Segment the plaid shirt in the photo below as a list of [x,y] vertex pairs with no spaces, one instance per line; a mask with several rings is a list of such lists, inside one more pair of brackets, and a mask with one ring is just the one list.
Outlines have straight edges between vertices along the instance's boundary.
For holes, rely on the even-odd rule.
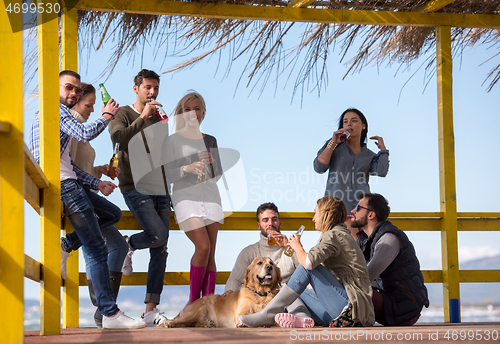
[[[71,115],[67,106],[60,104],[60,155],[61,157],[71,139],[69,138],[74,138],[80,141],[87,142],[97,137],[108,125],[108,121],[103,117],[98,118],[97,120],[87,125],[82,125]],[[40,159],[40,147],[39,143],[40,139],[39,128],[39,114],[37,111],[29,135],[29,149],[38,163]],[[98,184],[100,180],[85,172],[75,165],[71,159],[73,170],[76,174],[79,180],[84,184],[89,186],[93,189],[98,190]]]

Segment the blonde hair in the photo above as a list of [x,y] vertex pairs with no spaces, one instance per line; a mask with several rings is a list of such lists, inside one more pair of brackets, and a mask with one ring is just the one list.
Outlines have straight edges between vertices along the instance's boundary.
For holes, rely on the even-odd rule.
[[329,230],[339,223],[345,223],[347,216],[347,211],[346,207],[344,203],[340,198],[333,196],[325,196],[317,201],[318,212],[320,220],[319,229],[323,233]]
[[181,129],[185,127],[185,122],[182,116],[183,110],[185,105],[192,100],[197,99],[201,102],[202,118],[203,121],[206,111],[206,105],[204,99],[200,94],[193,90],[191,90],[185,95],[184,95],[178,103],[174,111],[175,131],[179,131]]

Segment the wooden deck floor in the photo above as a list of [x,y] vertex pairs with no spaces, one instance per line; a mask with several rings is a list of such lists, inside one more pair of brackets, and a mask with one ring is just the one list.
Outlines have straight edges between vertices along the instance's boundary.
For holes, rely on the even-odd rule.
[[25,343],[147,343],[158,343],[163,342],[176,343],[233,344],[263,344],[300,343],[343,342],[370,343],[392,341],[398,342],[433,343],[448,343],[452,342],[471,343],[483,342],[488,343],[500,343],[500,323],[463,323],[459,324],[425,324],[408,327],[381,327],[333,329],[318,327],[311,329],[259,328],[229,329],[216,329],[194,328],[170,329],[150,328],[124,331],[118,330],[104,330],[93,328],[62,329],[60,336],[40,336],[38,331],[25,331]]

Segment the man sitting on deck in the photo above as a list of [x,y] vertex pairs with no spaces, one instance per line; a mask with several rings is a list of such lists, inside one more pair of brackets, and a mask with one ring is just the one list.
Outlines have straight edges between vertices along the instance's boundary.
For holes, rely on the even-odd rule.
[[[103,115],[95,121],[87,125],[80,124],[69,112],[69,108],[75,105],[83,91],[81,88],[80,75],[73,71],[66,70],[61,72],[59,76],[60,92],[60,133],[52,133],[60,136],[60,164],[61,198],[64,205],[64,212],[81,241],[83,247],[87,254],[87,271],[93,283],[94,290],[97,297],[97,306],[103,317],[102,328],[122,329],[141,328],[146,327],[146,323],[132,319],[119,310],[114,293],[111,289],[107,261],[108,251],[103,237],[100,228],[115,223],[119,220],[106,211],[107,203],[112,204],[89,190],[98,190],[107,196],[117,187],[112,182],[102,181],[83,171],[74,164],[69,153],[72,138],[86,142],[95,138],[103,131],[114,117],[118,110],[118,105],[112,98],[103,109]],[[40,160],[39,114],[36,113],[29,136],[29,148],[38,163]],[[99,221],[94,215],[99,215]]]
[[[256,243],[246,247],[239,254],[225,286],[225,295],[240,289],[243,284],[244,273],[246,269],[255,258],[260,257],[270,257],[280,269],[282,277],[282,283],[287,283],[298,265],[298,261],[295,254],[291,257],[285,255],[284,253],[287,243],[287,237],[280,232],[281,224],[278,209],[274,203],[269,202],[260,205],[257,210],[256,214],[257,218],[257,226],[260,231],[260,240]],[[287,311],[299,318],[311,318],[309,311],[298,297],[297,300],[287,307]],[[269,245],[268,236],[270,235],[275,238],[276,244]]]
[[357,241],[365,257],[373,290],[372,300],[374,305],[376,321],[383,325],[412,326],[419,318],[423,306],[429,307],[428,295],[418,260],[413,246],[406,234],[387,220],[390,210],[387,200],[381,194],[365,194],[352,211],[353,216],[351,227],[358,228]]

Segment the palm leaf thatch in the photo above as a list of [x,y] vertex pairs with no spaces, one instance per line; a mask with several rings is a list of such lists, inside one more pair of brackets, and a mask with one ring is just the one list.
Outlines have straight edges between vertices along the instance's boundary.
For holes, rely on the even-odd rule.
[[[166,73],[189,67],[206,57],[226,51],[230,56],[228,70],[236,59],[248,59],[242,75],[248,77],[247,86],[261,84],[261,92],[274,73],[277,78],[296,72],[295,89],[311,86],[319,91],[327,82],[327,57],[337,48],[348,67],[347,74],[358,72],[368,65],[396,64],[405,69],[422,56],[426,56],[425,67],[431,76],[435,67],[435,27],[411,27],[310,23],[306,24],[280,21],[257,21],[192,17],[161,16],[123,13],[80,11],[78,16],[79,24],[79,44],[82,49],[99,49],[103,42],[114,42],[114,54],[110,57],[106,72],[111,72],[122,57],[141,53],[145,45],[154,42],[156,52],[167,46],[172,55],[193,54],[198,56],[182,64],[169,68]],[[492,52],[485,60],[498,59],[500,42],[500,30],[453,27],[452,32],[452,46],[454,57],[460,56],[464,51],[479,44],[486,44]],[[429,0],[332,0],[315,2],[309,7],[334,9],[400,11],[418,11]],[[435,11],[441,13],[482,14],[500,14],[500,0],[456,0]],[[208,0],[213,3],[279,6],[288,6],[288,1],[270,0]],[[488,93],[500,79],[500,63],[485,78]],[[346,62],[348,52],[355,56]],[[298,32],[300,37],[291,37]]]

